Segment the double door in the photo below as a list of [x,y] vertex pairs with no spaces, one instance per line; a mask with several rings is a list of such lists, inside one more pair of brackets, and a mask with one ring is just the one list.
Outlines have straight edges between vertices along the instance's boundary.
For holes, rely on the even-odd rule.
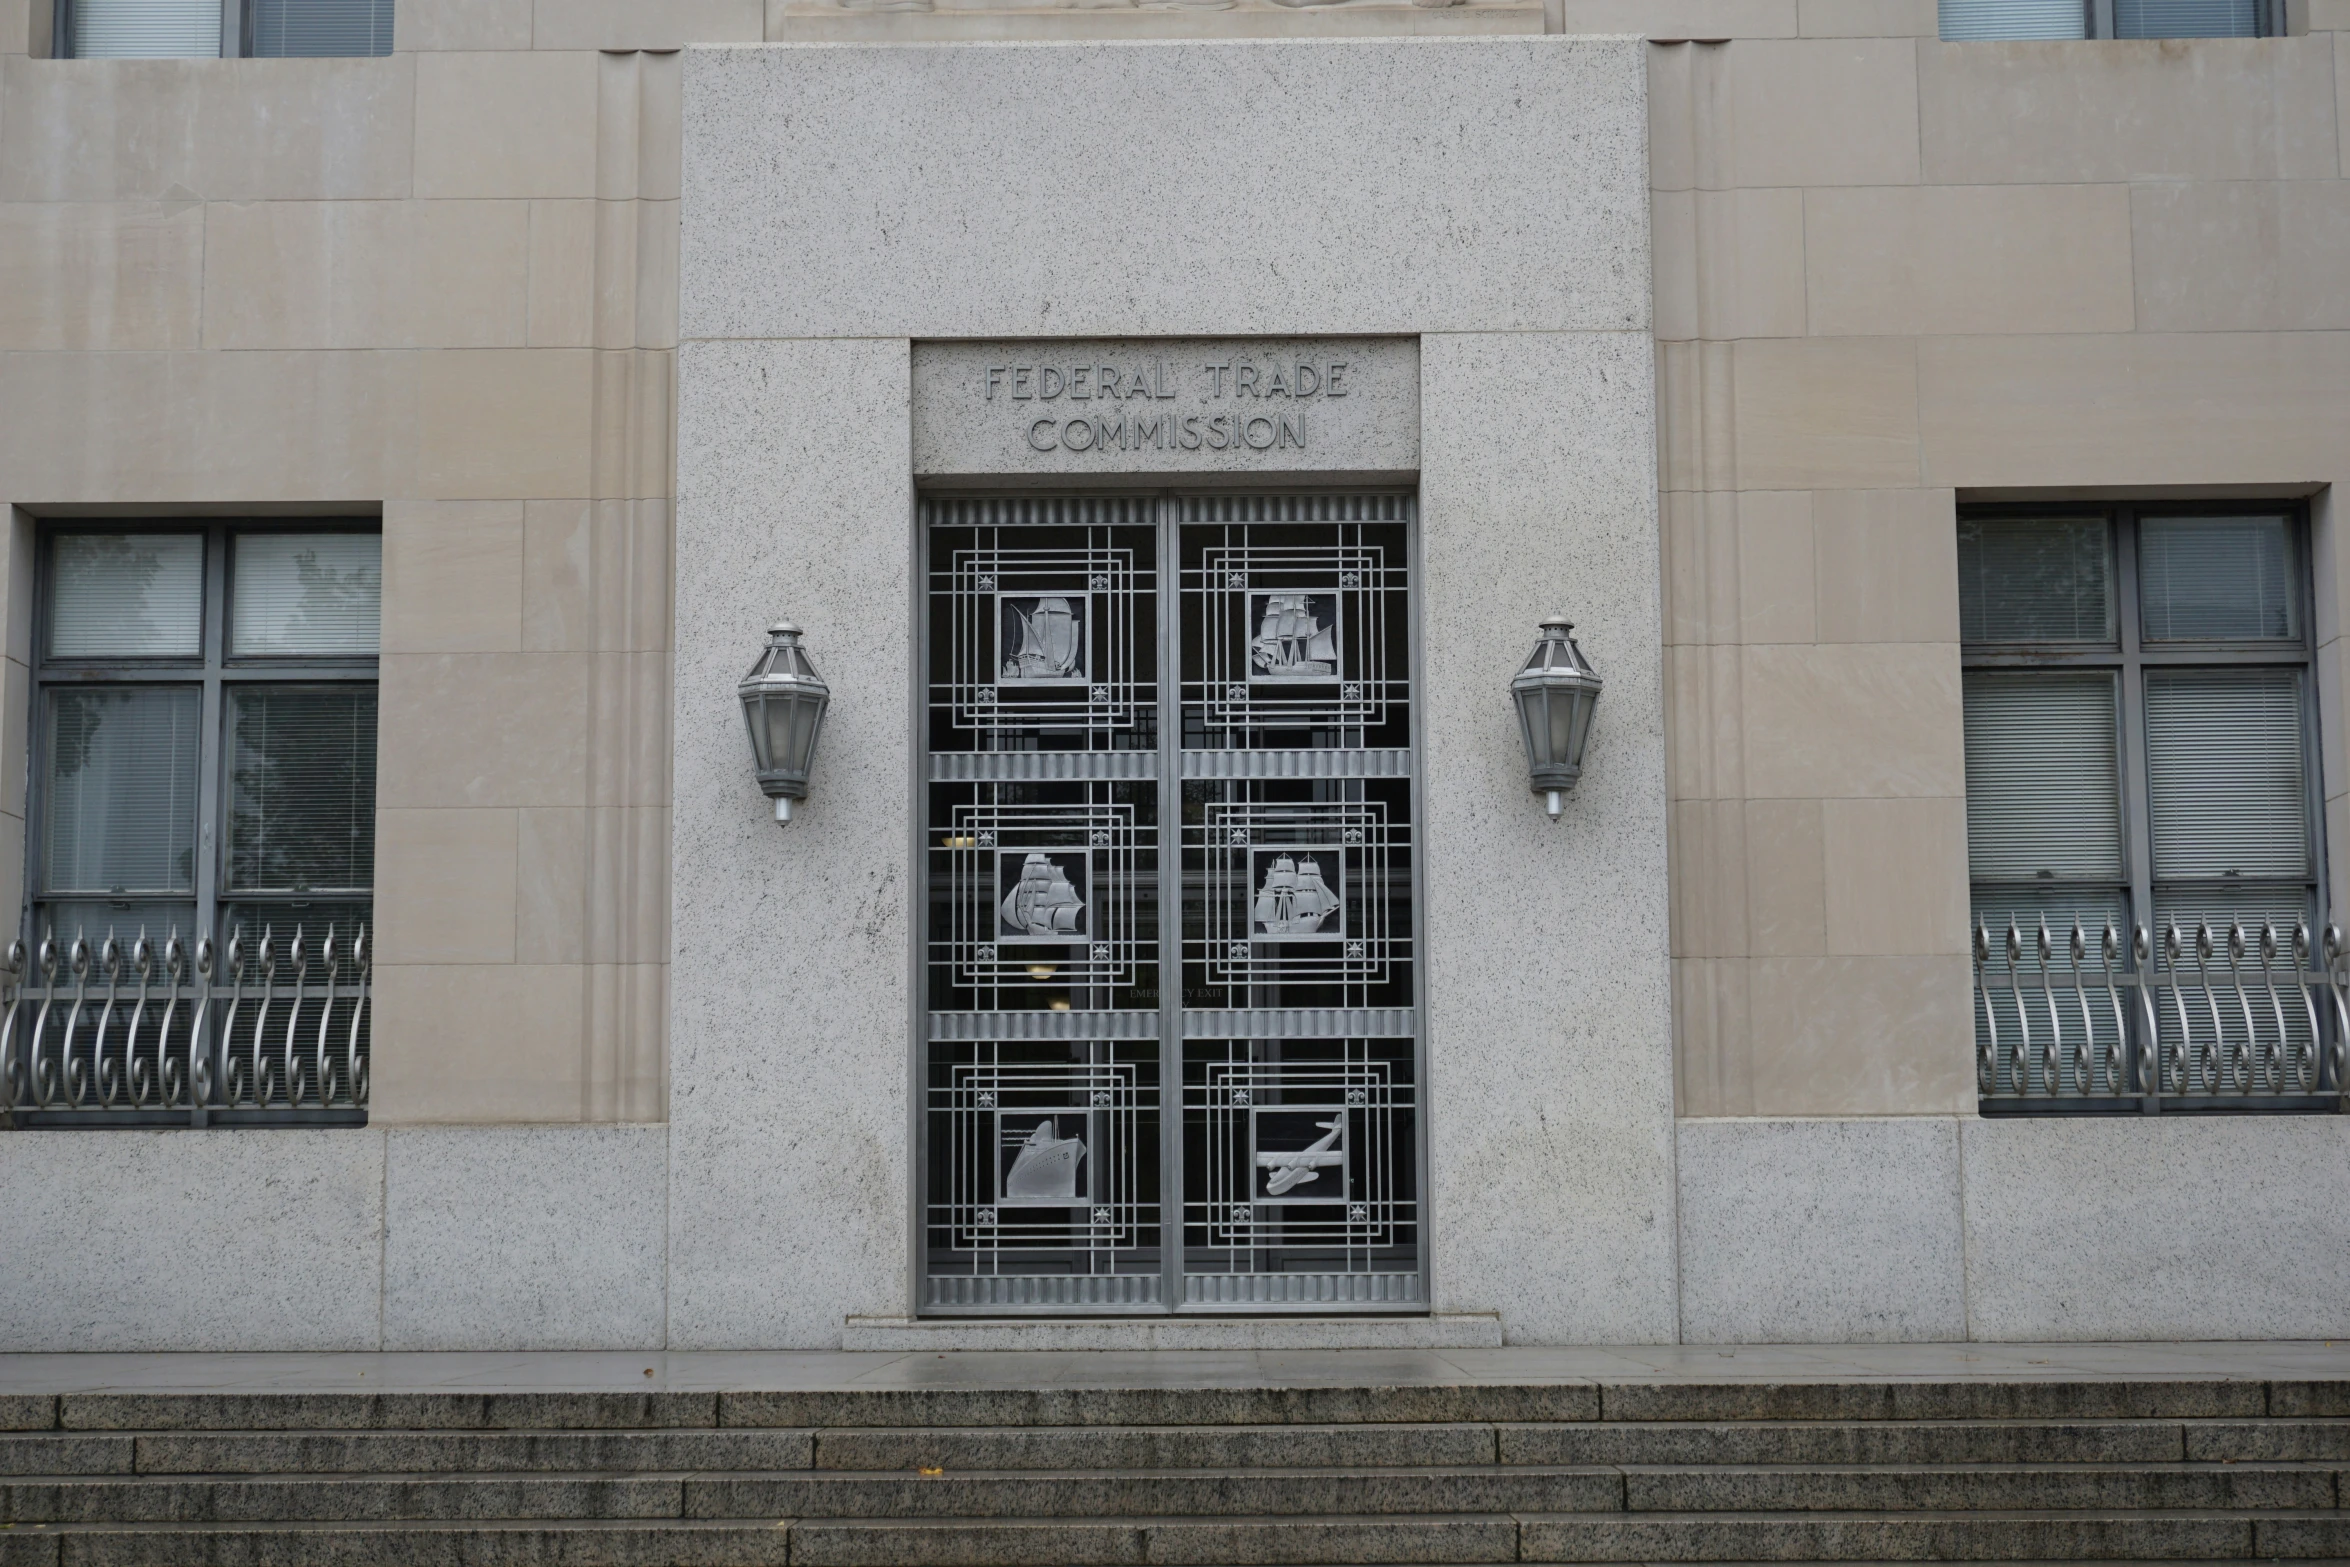
[[923,1311],[937,1313],[1425,1310],[1423,1055],[1418,989],[1415,522],[1407,493],[932,498],[923,505],[923,960],[917,1129]]

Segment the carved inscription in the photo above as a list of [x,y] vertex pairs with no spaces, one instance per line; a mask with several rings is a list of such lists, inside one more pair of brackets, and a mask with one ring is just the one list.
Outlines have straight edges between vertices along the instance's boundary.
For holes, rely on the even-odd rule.
[[1121,363],[1009,362],[987,365],[983,379],[983,400],[1009,410],[1021,441],[1034,452],[1239,451],[1307,450],[1313,404],[1350,396],[1349,359],[1255,358],[1237,355],[1203,363],[1157,357]]
[[1415,340],[1389,337],[1261,337],[1240,338],[1080,338],[919,342],[912,344],[912,454],[915,473],[934,476],[1015,475],[1410,473],[1418,468],[1419,351]]

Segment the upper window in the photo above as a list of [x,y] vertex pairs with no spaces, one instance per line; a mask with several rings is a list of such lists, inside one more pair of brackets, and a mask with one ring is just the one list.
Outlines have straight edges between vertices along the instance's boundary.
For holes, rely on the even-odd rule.
[[[2315,1038],[2290,990],[2312,955],[2295,963],[2294,931],[2315,942],[2325,922],[2304,519],[2296,512],[2123,507],[2084,512],[1986,511],[1961,518],[1959,550],[1968,836],[1974,921],[1987,938],[1991,991],[1978,997],[1978,1044],[1986,1056],[1986,1101],[2018,1092],[2082,1098],[2210,1097],[2294,1088],[2288,1055],[2316,1070]],[[2090,1000],[2076,976],[2123,970],[2118,987],[2194,968],[2200,931],[2216,944],[2204,963],[2228,971],[2230,932],[2245,933],[2235,971],[2262,969],[2261,932],[2277,939],[2264,982],[2286,986],[2258,1010],[2287,1024],[2236,1029],[2243,1008],[2209,989],[2183,1013],[2148,990]],[[2024,936],[2026,987],[2059,970],[2070,993],[2034,996],[2029,1017],[2014,1016],[2004,937],[2011,924]],[[2035,951],[2043,922],[2055,938],[2050,954]],[[2110,958],[2100,948],[2109,925],[2121,938]],[[2172,930],[2181,933],[2177,965],[2163,947]],[[2136,927],[2148,930],[2147,952],[2130,952]],[[2034,1027],[2049,1057],[2030,1056]],[[2077,923],[2087,950],[2067,951]],[[2200,1024],[2227,1012],[2218,1035]]]
[[392,50],[393,0],[57,0],[56,36],[61,42],[58,54],[78,58],[387,56]]
[[130,531],[59,530],[47,537],[36,697],[29,923],[31,937],[213,935],[338,926],[346,935],[368,920],[373,868],[380,534],[314,524],[273,527],[217,525]]
[[2282,31],[2277,0],[1939,0],[1940,36],[1945,41],[2013,39],[2139,39],[2270,36]]

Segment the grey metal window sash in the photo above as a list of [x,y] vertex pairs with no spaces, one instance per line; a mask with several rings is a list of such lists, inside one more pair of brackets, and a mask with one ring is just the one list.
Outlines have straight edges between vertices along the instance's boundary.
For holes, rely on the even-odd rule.
[[[203,933],[216,936],[223,902],[283,905],[306,901],[372,901],[372,887],[314,889],[308,894],[271,891],[223,896],[222,858],[229,761],[226,727],[229,690],[242,686],[309,685],[376,686],[380,667],[378,658],[230,658],[228,640],[233,611],[228,552],[232,535],[267,531],[376,531],[350,527],[346,519],[289,519],[282,523],[225,520],[194,527],[175,527],[171,519],[127,519],[102,526],[46,530],[39,542],[27,788],[25,886],[19,924],[29,948],[40,939],[35,912],[47,901],[46,788],[49,737],[42,717],[50,690],[168,685],[200,688],[194,893],[166,895],[193,904],[191,941]],[[49,654],[49,588],[51,542],[61,533],[130,531],[199,533],[206,541],[199,659],[52,659]]]
[[[2140,598],[2136,517],[2124,511],[2115,515],[2113,522],[2118,599],[2117,629],[2120,641],[2123,836],[2129,884],[2127,907],[2132,921],[2152,924],[2153,912],[2151,879],[2152,849],[2146,738],[2144,667],[2140,631]],[[2159,1070],[2141,1084],[2140,1113],[2153,1114],[2160,1110]],[[2109,16],[2113,0],[2098,0]]]

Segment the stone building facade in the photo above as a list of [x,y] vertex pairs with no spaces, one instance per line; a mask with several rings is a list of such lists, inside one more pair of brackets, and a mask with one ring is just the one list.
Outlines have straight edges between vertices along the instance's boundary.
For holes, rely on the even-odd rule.
[[[1988,1105],[1976,963],[1971,892],[1962,518],[2275,516],[2303,572],[2315,930],[2342,901],[2341,558],[2330,499],[2350,438],[2350,5],[2292,0],[2274,37],[1947,42],[1923,0],[1694,0],[875,8],[786,0],[399,0],[390,54],[370,58],[61,59],[49,0],[17,3],[0,44],[0,486],[9,505],[0,869],[38,943],[47,721],[56,537],[209,527],[381,531],[368,1076],[364,1115],[312,1125],[81,1126],[22,1112],[0,1142],[0,1349],[318,1349],[2311,1337],[2349,1332],[2350,1148],[2336,1074],[2287,1107]],[[929,1284],[980,1218],[934,1218],[932,901],[949,876],[926,720],[932,558],[964,503],[1109,497],[1156,508],[1169,625],[1184,534],[1223,498],[1389,497],[1411,719],[1391,775],[1414,835],[1386,864],[1414,930],[1395,1079],[1410,1084],[1400,1296],[1208,1297],[1170,1260],[1154,1297],[994,1295],[966,1312]],[[1271,345],[1273,367],[1359,363],[1360,429],[1305,403],[1295,447],[1070,454],[996,419],[1015,364],[1232,364]],[[752,781],[733,686],[775,616],[798,619],[833,695],[809,802],[780,833]],[[1555,827],[1528,793],[1506,686],[1555,609],[1607,678],[1582,782]],[[1172,1183],[1190,1033],[1169,1022],[1148,1113]]]

